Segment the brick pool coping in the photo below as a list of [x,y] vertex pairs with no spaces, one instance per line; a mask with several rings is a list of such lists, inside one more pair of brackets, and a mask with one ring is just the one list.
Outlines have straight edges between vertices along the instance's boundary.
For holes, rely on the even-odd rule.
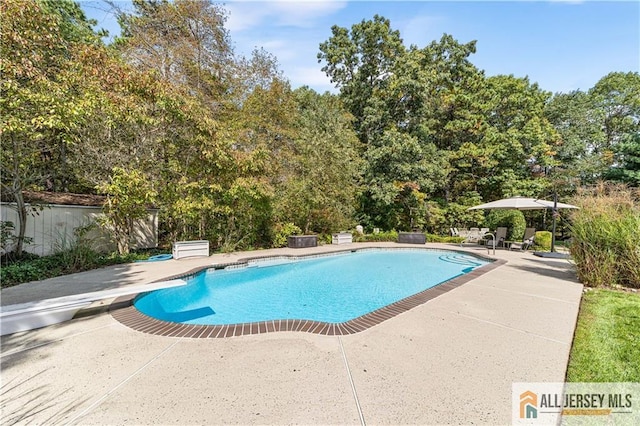
[[[138,294],[119,297],[110,305],[109,310],[114,319],[126,326],[140,332],[156,335],[171,337],[204,338],[220,338],[285,331],[295,331],[326,335],[346,335],[358,333],[425,303],[466,283],[506,263],[507,261],[476,254],[471,255],[491,262],[463,275],[454,278],[366,314],[343,323],[331,323],[309,320],[287,319],[225,325],[198,325],[177,323],[159,320],[143,314],[134,307],[133,303]],[[246,267],[250,261],[309,258],[329,256],[349,252],[377,250],[411,250],[442,251],[469,255],[470,253],[453,250],[422,248],[372,248],[341,250],[327,253],[296,256],[292,255],[260,256],[242,259],[237,262],[217,264],[198,268],[183,274],[169,277],[161,281],[173,279],[189,279],[199,272],[209,269],[223,269],[227,267]]]

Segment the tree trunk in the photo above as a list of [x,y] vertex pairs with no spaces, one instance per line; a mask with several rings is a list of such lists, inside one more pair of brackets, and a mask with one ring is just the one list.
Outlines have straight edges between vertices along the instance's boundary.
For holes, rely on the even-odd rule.
[[14,137],[12,137],[13,153],[12,165],[13,169],[13,184],[11,189],[16,203],[18,218],[18,235],[17,244],[15,250],[17,256],[21,256],[23,251],[26,230],[27,214],[26,206],[22,191],[23,188],[20,161],[17,153],[19,153],[18,143]]
[[22,255],[23,251],[26,229],[27,213],[26,205],[24,199],[21,189],[15,189],[14,197],[16,201],[18,217],[18,233],[17,244],[15,250],[16,254],[18,257]]

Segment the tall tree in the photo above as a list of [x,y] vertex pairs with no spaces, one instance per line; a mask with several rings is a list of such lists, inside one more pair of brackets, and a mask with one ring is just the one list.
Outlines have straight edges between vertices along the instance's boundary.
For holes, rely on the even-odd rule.
[[37,0],[43,9],[49,13],[58,17],[59,29],[63,38],[71,42],[87,44],[102,44],[102,37],[109,35],[106,30],[102,29],[96,32],[94,28],[97,24],[97,20],[88,19],[81,7],[79,3],[73,0]]
[[423,48],[415,46],[405,49],[397,31],[392,30],[389,20],[376,16],[373,20],[354,25],[350,30],[333,26],[331,38],[320,45],[319,60],[327,62],[323,69],[340,90],[340,96],[355,117],[357,134],[364,145],[365,172],[364,183],[366,188],[362,213],[369,223],[402,229],[435,222],[427,217],[429,200],[439,200],[443,204],[472,202],[480,197],[491,198],[518,193],[537,194],[544,189],[544,181],[532,179],[527,161],[534,159],[539,168],[553,163],[558,135],[543,114],[544,105],[550,95],[528,80],[507,76],[487,78],[469,59],[476,51],[476,42],[461,43],[447,34]]
[[281,225],[290,222],[298,226],[305,232],[329,233],[351,228],[360,190],[360,178],[362,163],[360,156],[359,142],[352,128],[352,117],[343,108],[338,98],[327,93],[320,95],[305,86],[294,91],[296,103],[296,134],[293,141],[291,155],[287,162],[286,169],[281,171],[281,180],[277,185],[278,195],[275,201],[276,207],[276,219]]
[[227,88],[228,80],[233,74],[233,53],[227,31],[224,27],[226,16],[222,8],[208,0],[178,0],[171,2],[164,0],[133,0],[134,13],[120,13],[119,18],[122,29],[122,36],[117,39],[116,45],[128,62],[143,71],[149,70],[156,72],[161,80],[179,86],[185,86],[191,95],[198,96],[214,111]]
[[621,181],[635,187],[640,187],[640,133],[636,133],[625,142],[620,143],[617,149],[619,163],[607,171],[605,177],[612,180]]
[[[561,135],[561,143],[558,148],[558,160],[568,172],[578,176],[583,184],[593,183],[604,177],[615,176],[621,171],[620,167],[633,151],[635,137],[640,131],[640,74],[632,73],[613,72],[602,78],[588,92],[576,91],[566,94],[556,94],[547,104],[545,114]],[[613,167],[611,174],[607,171]]]
[[44,10],[39,3],[8,0],[0,3],[0,55],[3,59],[0,64],[1,83],[0,90],[0,109],[1,125],[0,129],[2,190],[14,198],[17,204],[19,222],[16,252],[22,254],[27,216],[27,208],[22,193],[26,189],[40,187],[47,179],[47,164],[54,154],[56,134],[74,124],[70,117],[76,110],[67,82],[59,79],[60,72],[67,67],[69,41],[64,38],[60,29],[58,17]]
[[[476,167],[477,189],[485,199],[493,199],[506,196],[521,195],[539,196],[545,188],[545,181],[532,178],[531,165],[541,168],[555,165],[555,148],[559,142],[559,137],[555,129],[544,116],[545,103],[551,94],[540,89],[536,83],[530,83],[528,79],[501,75],[487,78],[486,90],[482,94],[485,111],[485,118],[481,145],[490,161],[483,167]],[[462,148],[457,155],[464,157],[466,152]]]
[[332,35],[327,41],[320,44],[320,53],[318,53],[318,62],[326,62],[322,69],[331,79],[340,90],[340,93],[346,107],[355,117],[355,129],[361,141],[366,144],[380,129],[376,126],[367,126],[366,117],[377,109],[376,99],[372,96],[376,90],[384,90],[397,60],[406,51],[398,31],[392,29],[389,20],[376,14],[371,20],[352,25],[351,30],[337,26],[331,27]]
[[557,163],[570,174],[576,177],[583,184],[593,184],[602,176],[602,172],[607,168],[607,159],[603,154],[601,149],[604,145],[605,135],[602,128],[601,113],[594,107],[591,96],[587,93],[580,91],[574,91],[567,93],[557,93],[548,101],[545,107],[545,115],[560,135],[560,142],[557,148]]
[[619,72],[612,72],[598,81],[594,87],[589,91],[594,106],[602,115],[602,125],[605,136],[602,146],[593,147],[596,150],[605,150],[614,151],[617,144],[625,141],[628,137],[640,131],[640,74],[636,72],[623,73]]

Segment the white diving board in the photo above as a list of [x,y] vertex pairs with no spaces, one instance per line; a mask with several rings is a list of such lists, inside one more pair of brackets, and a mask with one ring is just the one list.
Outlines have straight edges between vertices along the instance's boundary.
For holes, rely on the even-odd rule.
[[72,319],[79,310],[97,301],[161,289],[186,285],[186,281],[180,279],[135,286],[131,286],[73,295],[24,303],[4,306],[0,308],[0,332],[1,336],[48,326]]

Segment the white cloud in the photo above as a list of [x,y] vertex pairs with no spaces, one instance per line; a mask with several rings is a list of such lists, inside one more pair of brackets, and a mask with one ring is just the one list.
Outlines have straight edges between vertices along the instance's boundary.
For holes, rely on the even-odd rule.
[[317,90],[334,90],[333,84],[331,83],[329,78],[325,73],[320,70],[320,67],[311,67],[299,66],[289,70],[286,74],[294,88],[305,85],[315,88]]
[[283,40],[269,40],[261,43],[261,47],[270,53],[275,55],[280,63],[289,61],[294,59],[298,56],[300,52],[295,49],[290,42]]
[[260,24],[267,15],[267,10],[255,6],[251,7],[250,3],[245,3],[233,2],[235,3],[226,4],[225,9],[229,12],[225,27],[232,32],[241,31],[254,27]]
[[433,40],[440,39],[444,31],[441,31],[443,18],[435,16],[418,15],[410,19],[405,25],[400,27],[401,36],[406,46],[412,44],[423,47]]
[[324,16],[331,15],[346,7],[347,1],[281,1],[271,3],[274,11],[275,16],[280,25],[284,25],[302,27],[306,27],[311,26],[314,20]]
[[314,21],[319,18],[336,13],[347,5],[347,1],[326,1],[304,0],[297,0],[293,1],[234,1],[226,3],[225,7],[230,13],[225,27],[231,31],[243,31],[257,27],[269,20],[272,25],[280,26],[307,27],[312,26]]

